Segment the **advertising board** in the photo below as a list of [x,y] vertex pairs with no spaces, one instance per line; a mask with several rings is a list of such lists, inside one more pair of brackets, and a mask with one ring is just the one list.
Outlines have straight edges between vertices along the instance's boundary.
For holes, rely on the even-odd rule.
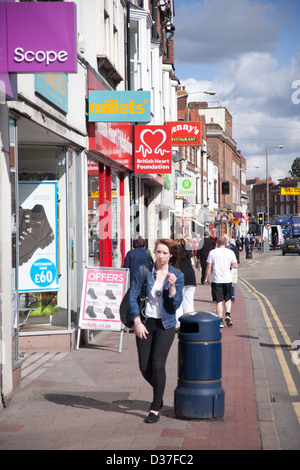
[[[81,329],[96,330],[102,330],[119,331],[123,333],[124,326],[121,321],[119,308],[122,300],[127,291],[129,279],[129,270],[124,268],[90,267],[85,267],[81,303],[79,319],[79,332],[77,340],[77,348],[78,350]],[[121,335],[120,350],[121,346],[122,337]]]
[[135,173],[150,174],[154,173],[165,174],[172,172],[172,154],[171,131],[170,127],[166,125],[158,126],[145,126],[137,125],[135,127],[134,140],[134,169]]
[[77,73],[77,37],[76,6],[74,2],[24,2],[12,3],[5,2],[1,4],[2,19],[1,24],[6,31],[6,36],[0,56],[2,62],[0,69],[5,69],[6,73],[11,72],[17,73],[54,72]]

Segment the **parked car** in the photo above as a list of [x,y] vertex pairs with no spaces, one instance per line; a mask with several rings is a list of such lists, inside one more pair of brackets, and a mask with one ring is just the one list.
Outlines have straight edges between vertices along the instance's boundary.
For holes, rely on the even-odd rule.
[[286,239],[284,242],[283,246],[282,244],[282,255],[284,255],[287,253],[298,253],[300,256],[300,244],[299,239]]

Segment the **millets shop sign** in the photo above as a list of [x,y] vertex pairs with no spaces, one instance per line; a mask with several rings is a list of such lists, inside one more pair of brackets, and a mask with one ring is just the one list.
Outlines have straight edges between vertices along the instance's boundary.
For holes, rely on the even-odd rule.
[[72,2],[64,2],[14,3],[0,2],[0,27],[7,32],[0,37],[6,37],[6,44],[1,45],[0,58],[1,62],[0,69],[1,73],[25,73],[62,72],[77,73],[77,40],[76,17],[76,5]]
[[146,123],[150,121],[150,91],[115,91],[89,90],[89,108],[88,118],[89,122],[133,122]]

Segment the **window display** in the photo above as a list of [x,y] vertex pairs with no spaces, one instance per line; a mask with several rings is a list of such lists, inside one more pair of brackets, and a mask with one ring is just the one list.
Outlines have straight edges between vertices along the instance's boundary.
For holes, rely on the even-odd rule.
[[67,208],[68,178],[66,172],[65,150],[60,147],[19,147],[18,194],[18,210],[15,216],[18,229],[18,235],[13,244],[13,264],[18,272],[18,294],[19,328],[21,336],[34,331],[66,329],[70,326],[69,316],[68,293],[69,281],[68,268],[69,262],[67,232],[68,223],[67,218]]

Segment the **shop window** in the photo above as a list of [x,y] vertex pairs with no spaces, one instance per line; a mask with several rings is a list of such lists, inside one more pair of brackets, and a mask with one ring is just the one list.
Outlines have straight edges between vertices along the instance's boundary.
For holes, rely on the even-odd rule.
[[140,47],[139,40],[139,22],[135,20],[131,20],[130,23],[130,84],[132,90],[138,90],[141,86],[141,62],[139,54]]
[[[74,161],[71,153],[62,147],[20,147],[18,153],[18,209],[16,213],[16,220],[18,228],[18,242],[13,247],[18,255],[15,260],[15,264],[18,271],[18,287],[19,297],[18,302],[20,335],[35,331],[68,329],[72,326],[70,320],[70,298],[76,298],[71,291],[71,255],[70,246],[74,246],[74,231],[75,220],[70,221],[67,215],[70,208],[68,199],[69,177],[71,181],[71,186],[75,186],[72,178]],[[70,233],[73,239],[70,243]]]
[[16,216],[18,204],[17,197],[17,170],[18,160],[16,142],[16,123],[14,119],[9,119],[10,141],[10,172],[11,194],[11,208],[12,218],[11,222],[12,244],[12,321],[13,326],[12,349],[12,356],[13,360],[18,360],[18,351],[19,347],[18,344],[19,340],[18,319],[18,300],[17,277],[16,263],[15,262],[17,255],[17,246],[16,242],[17,236],[17,223]]

